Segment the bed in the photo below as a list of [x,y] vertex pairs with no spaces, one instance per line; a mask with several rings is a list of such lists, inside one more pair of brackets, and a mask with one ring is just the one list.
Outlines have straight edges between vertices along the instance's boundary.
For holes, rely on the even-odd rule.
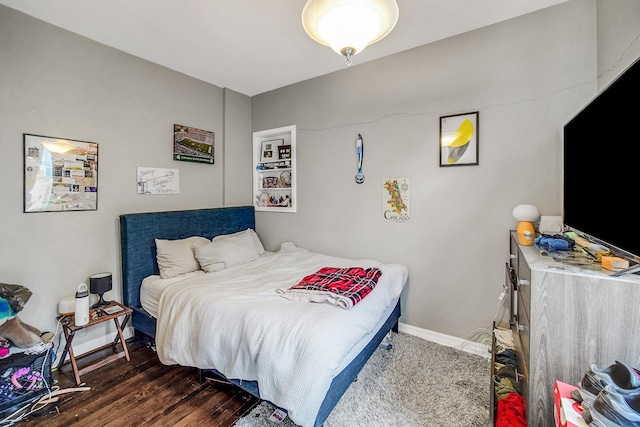
[[[396,331],[400,314],[400,293],[407,280],[407,268],[397,264],[382,264],[372,260],[349,260],[310,252],[286,241],[277,252],[264,252],[257,259],[227,268],[207,268],[206,272],[198,271],[161,280],[156,240],[169,242],[192,239],[217,240],[251,231],[255,237],[254,207],[220,208],[125,214],[120,216],[123,293],[123,302],[133,309],[131,324],[137,338],[155,341],[161,363],[183,365],[214,372],[246,391],[288,412],[293,422],[305,427],[321,427],[332,410],[374,351],[390,331]],[[377,285],[353,307],[296,300],[300,295],[286,294],[302,276],[328,264],[337,267],[374,267],[382,272]],[[294,309],[288,318],[293,319],[277,326],[271,324],[271,311],[282,313]],[[260,294],[261,306],[239,294],[246,288],[247,292]],[[150,299],[149,283],[162,284],[161,291],[155,290],[158,299]],[[320,357],[332,361],[319,367],[306,360]],[[237,301],[245,304],[243,310],[232,311]],[[272,271],[284,280],[268,280]],[[302,343],[290,348],[300,333]],[[264,373],[265,368],[278,374],[270,377]],[[281,361],[288,358],[291,365],[288,369]],[[223,331],[223,336],[214,335],[216,330]],[[223,293],[211,296],[210,291]]]

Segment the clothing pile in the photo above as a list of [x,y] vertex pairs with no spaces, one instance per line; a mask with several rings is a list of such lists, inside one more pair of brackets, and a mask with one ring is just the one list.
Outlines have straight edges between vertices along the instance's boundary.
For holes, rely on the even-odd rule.
[[539,247],[541,246],[551,250],[562,250],[567,251],[573,249],[575,245],[575,241],[567,236],[561,235],[553,235],[543,234],[535,239],[534,242]]
[[41,331],[34,327],[21,321],[18,316],[33,293],[27,288],[21,285],[0,283],[0,358],[7,357],[16,352],[32,351],[32,353],[40,353],[48,347],[44,345],[41,335],[43,335]]
[[497,328],[493,330],[496,339],[495,358],[496,367],[502,365],[496,372],[493,377],[494,389],[497,403],[494,427],[525,427],[526,423],[523,398],[521,386],[516,369],[517,364],[514,349],[513,339],[511,330]]

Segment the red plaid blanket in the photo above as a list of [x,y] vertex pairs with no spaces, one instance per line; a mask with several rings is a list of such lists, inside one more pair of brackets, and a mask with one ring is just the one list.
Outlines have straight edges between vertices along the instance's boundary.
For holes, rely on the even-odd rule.
[[315,273],[305,277],[296,285],[286,290],[282,289],[277,290],[281,295],[289,299],[313,302],[326,302],[348,310],[369,294],[373,289],[382,273],[378,268],[366,268],[354,267],[346,268],[324,267]]

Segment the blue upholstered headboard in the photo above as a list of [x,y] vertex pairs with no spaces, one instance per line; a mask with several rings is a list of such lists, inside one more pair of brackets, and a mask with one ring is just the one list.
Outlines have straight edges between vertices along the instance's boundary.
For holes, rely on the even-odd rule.
[[142,280],[147,276],[159,273],[156,258],[155,239],[178,239],[194,236],[202,236],[211,239],[215,236],[244,230],[248,228],[255,229],[254,207],[250,206],[234,207],[127,214],[120,215],[121,252],[122,260],[123,303],[131,308],[140,307],[140,288]]

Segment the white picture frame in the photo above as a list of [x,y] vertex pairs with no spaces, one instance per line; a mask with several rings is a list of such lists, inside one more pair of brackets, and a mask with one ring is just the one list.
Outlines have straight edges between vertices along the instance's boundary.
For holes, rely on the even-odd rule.
[[270,140],[266,140],[262,142],[261,155],[261,162],[275,162],[279,161],[278,154],[278,147],[284,144],[284,139],[272,139]]

